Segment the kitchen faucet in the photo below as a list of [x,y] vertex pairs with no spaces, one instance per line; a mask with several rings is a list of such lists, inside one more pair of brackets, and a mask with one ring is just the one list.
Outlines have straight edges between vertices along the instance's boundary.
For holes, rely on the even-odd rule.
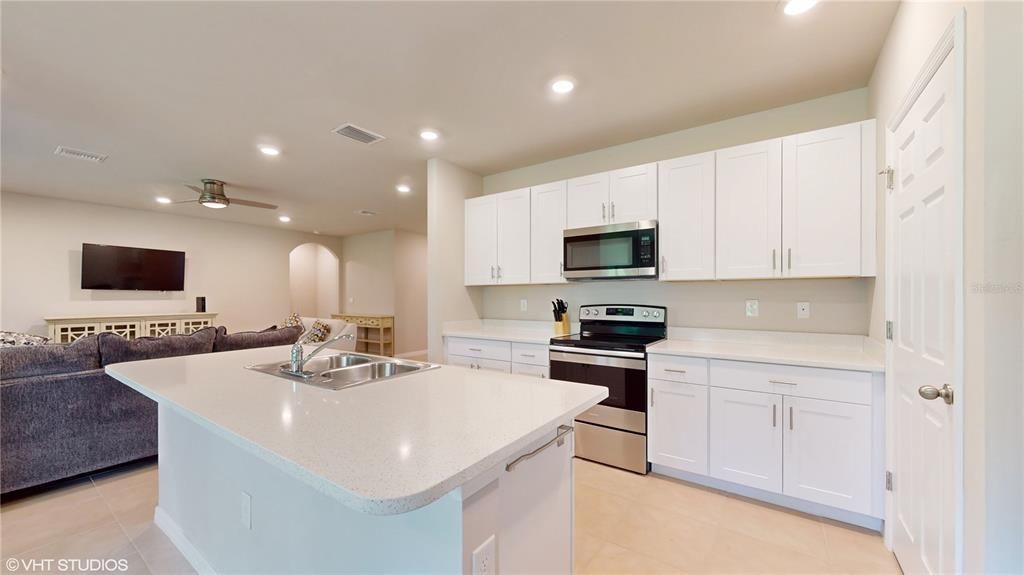
[[326,348],[329,344],[342,339],[354,340],[356,335],[349,333],[344,333],[333,337],[324,341],[307,356],[304,356],[304,350],[301,337],[293,344],[290,354],[290,360],[288,370],[282,367],[282,371],[294,376],[305,377],[303,378],[311,377],[312,373],[304,371],[304,367],[307,362]]

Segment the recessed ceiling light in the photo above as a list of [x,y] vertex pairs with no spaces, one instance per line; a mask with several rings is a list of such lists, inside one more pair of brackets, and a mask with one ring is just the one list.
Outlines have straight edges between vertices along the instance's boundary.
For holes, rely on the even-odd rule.
[[283,223],[287,223],[291,221],[290,217],[286,215],[282,215],[278,217],[279,221]]
[[270,156],[277,156],[280,154],[280,150],[275,147],[267,145],[259,146],[259,150],[265,155]]
[[401,193],[407,193],[411,191],[411,187],[409,185],[403,184],[399,184],[401,185],[396,186],[396,190]]
[[818,0],[790,0],[785,4],[784,11],[786,15],[798,15],[808,11],[818,3]]
[[377,214],[376,212],[368,209],[361,209],[354,212],[358,215],[365,216],[376,216]]
[[165,197],[157,197],[156,196],[155,201],[161,204],[171,204],[172,202],[173,201],[169,198]]
[[567,79],[559,79],[552,82],[551,87],[552,91],[558,94],[566,94],[574,90],[575,86],[574,81]]
[[439,139],[439,134],[437,131],[430,129],[421,130],[420,135],[421,139],[428,141],[433,141]]

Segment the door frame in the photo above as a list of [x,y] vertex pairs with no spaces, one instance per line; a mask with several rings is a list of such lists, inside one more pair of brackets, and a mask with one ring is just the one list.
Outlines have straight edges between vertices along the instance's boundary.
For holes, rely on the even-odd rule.
[[[965,114],[965,25],[966,11],[962,8],[951,21],[916,76],[914,81],[890,120],[886,124],[885,146],[887,167],[894,164],[894,133],[947,57],[953,58],[955,81],[953,111],[955,117],[952,156],[958,160],[954,162],[954,187],[952,191],[953,207],[956,211],[954,235],[954,260],[953,329],[955,372],[953,384],[956,392],[953,414],[954,457],[953,462],[954,508],[954,564],[957,573],[963,572],[964,538],[964,496],[963,441],[964,405],[970,393],[964,378],[965,305],[964,250]],[[895,216],[890,189],[882,182],[886,192],[885,263],[885,321],[894,321],[895,276],[894,271],[894,234]],[[885,342],[886,356],[886,406],[895,405],[893,370],[894,342],[887,338]],[[886,491],[884,540],[888,549],[893,550],[894,493]],[[894,457],[893,437],[894,423],[891,409],[886,409],[886,467],[891,471]]]

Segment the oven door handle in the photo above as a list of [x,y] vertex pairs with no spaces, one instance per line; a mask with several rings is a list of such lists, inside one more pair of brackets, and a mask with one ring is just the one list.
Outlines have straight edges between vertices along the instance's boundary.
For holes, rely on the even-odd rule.
[[636,359],[620,357],[612,357],[596,355],[589,355],[569,353],[565,353],[557,351],[550,351],[550,361],[557,362],[600,366],[644,371],[646,368],[646,361],[642,359]]
[[566,346],[550,345],[549,350],[555,352],[564,352],[587,355],[607,357],[619,357],[641,359],[645,359],[645,354],[642,352],[635,352],[612,350],[599,350]]

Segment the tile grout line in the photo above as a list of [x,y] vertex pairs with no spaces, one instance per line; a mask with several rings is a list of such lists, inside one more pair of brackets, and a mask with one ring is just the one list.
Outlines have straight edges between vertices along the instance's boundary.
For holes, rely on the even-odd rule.
[[93,476],[89,476],[89,479],[104,505],[114,520],[136,554],[143,563],[147,573],[152,575],[153,571],[133,539],[129,535],[122,522],[110,506],[106,498],[96,484]]

